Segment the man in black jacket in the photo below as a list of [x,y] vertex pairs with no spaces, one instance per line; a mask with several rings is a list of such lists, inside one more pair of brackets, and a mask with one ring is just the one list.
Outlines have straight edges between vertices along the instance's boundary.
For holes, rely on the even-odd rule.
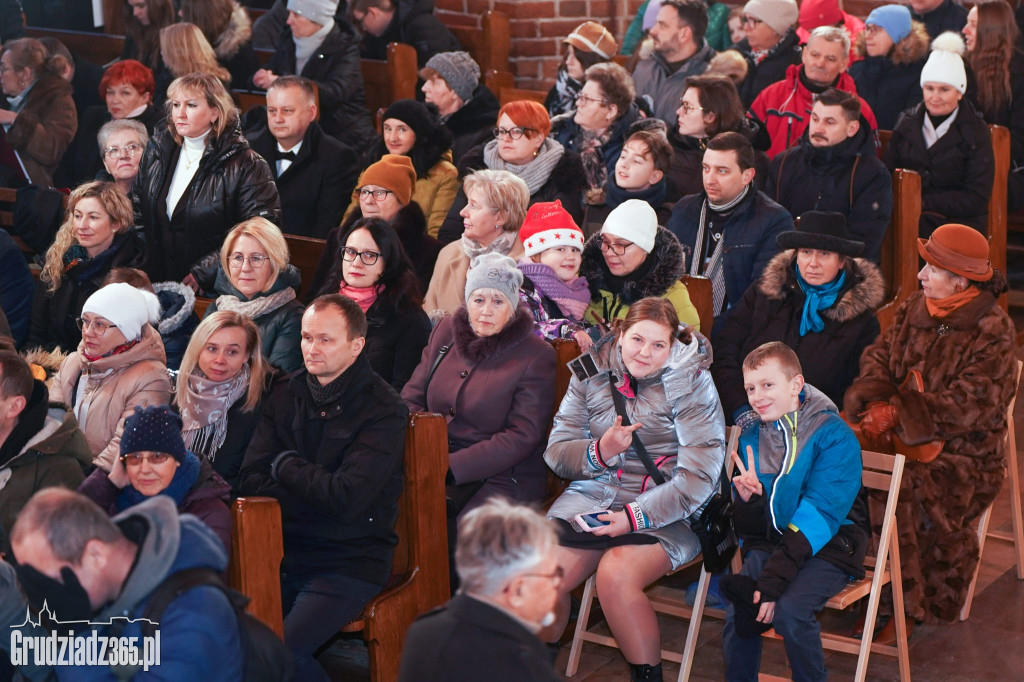
[[424,82],[421,88],[426,102],[437,106],[441,122],[449,129],[453,137],[452,152],[453,162],[458,168],[462,159],[469,150],[492,139],[492,131],[497,122],[500,105],[494,94],[481,81],[481,71],[474,59],[465,51],[442,52],[433,56],[419,73]]
[[282,211],[281,227],[284,233],[324,239],[340,222],[357,178],[358,166],[356,155],[350,148],[323,132],[316,120],[317,110],[313,87],[307,79],[295,76],[285,76],[274,80],[267,93],[267,124],[246,132],[252,148],[267,160],[278,188]]
[[817,96],[811,112],[809,126],[797,144],[774,158],[765,185],[765,193],[784,207],[793,215],[801,215],[811,210],[839,212],[846,217],[851,238],[865,243],[864,257],[877,263],[880,259],[882,241],[890,221],[892,209],[892,180],[887,168],[877,157],[873,133],[862,116],[859,97],[831,88]]
[[353,22],[364,36],[359,49],[363,58],[385,60],[387,47],[391,41],[410,45],[416,50],[418,66],[422,66],[437,53],[460,50],[461,46],[456,38],[442,22],[433,14],[434,0],[353,0],[350,13]]
[[367,327],[365,315],[355,302],[336,293],[317,298],[303,315],[301,346],[306,367],[277,383],[247,452],[240,476],[241,494],[273,496],[281,503],[283,524],[282,601],[285,617],[285,640],[295,656],[295,680],[328,680],[313,654],[361,611],[365,604],[379,592],[389,576],[397,537],[394,531],[403,479],[402,461],[408,411],[398,394],[372,370],[363,352]]
[[930,38],[934,41],[942,32],[951,31],[959,34],[966,24],[967,20],[968,9],[953,0],[910,0],[909,4],[913,19],[922,22],[925,26]]

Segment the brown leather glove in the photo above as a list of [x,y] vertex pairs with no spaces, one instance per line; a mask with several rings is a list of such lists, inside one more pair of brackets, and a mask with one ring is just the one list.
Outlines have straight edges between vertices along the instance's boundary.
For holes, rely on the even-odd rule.
[[884,434],[893,430],[899,423],[897,409],[889,403],[875,403],[867,409],[863,416],[860,424],[862,432],[873,439],[877,439]]

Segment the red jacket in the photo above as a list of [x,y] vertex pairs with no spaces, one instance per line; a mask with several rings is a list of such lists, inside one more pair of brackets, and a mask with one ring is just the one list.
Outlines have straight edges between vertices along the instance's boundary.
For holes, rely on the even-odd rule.
[[[796,64],[788,66],[785,79],[769,86],[760,93],[751,105],[750,110],[759,121],[763,122],[771,138],[771,145],[767,153],[770,158],[796,144],[809,124],[809,115],[812,105],[812,94],[801,82],[799,76],[802,65]],[[856,86],[852,77],[843,71],[836,86],[841,91],[856,94]],[[877,128],[877,123],[873,111],[864,99],[860,98],[862,113],[874,132]],[[791,119],[777,115],[768,115],[769,110],[795,113],[800,119]]]

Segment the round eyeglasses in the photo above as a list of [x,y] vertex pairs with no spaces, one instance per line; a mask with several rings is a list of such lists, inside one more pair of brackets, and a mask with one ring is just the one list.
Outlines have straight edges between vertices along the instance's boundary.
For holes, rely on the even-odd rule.
[[233,253],[228,259],[230,267],[241,269],[247,260],[253,270],[261,269],[269,259],[268,256],[261,254],[253,254],[246,256],[240,253]]
[[144,149],[143,146],[135,143],[131,143],[122,147],[113,146],[109,147],[104,150],[104,157],[109,160],[114,160],[121,157],[125,153],[129,158],[133,158],[142,153]]
[[75,320],[79,329],[84,332],[91,329],[96,336],[102,336],[109,328],[117,328],[117,325],[107,322],[97,320],[95,321],[89,320],[83,317],[79,317]]

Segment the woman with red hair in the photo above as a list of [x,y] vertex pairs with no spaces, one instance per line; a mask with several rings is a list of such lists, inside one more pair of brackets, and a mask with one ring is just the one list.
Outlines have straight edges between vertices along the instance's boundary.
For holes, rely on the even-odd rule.
[[153,104],[155,86],[154,73],[139,61],[128,59],[116,62],[106,69],[99,86],[99,92],[106,104],[88,107],[83,113],[76,136],[63,160],[57,177],[58,185],[76,186],[83,182],[93,180],[103,168],[102,160],[106,150],[98,149],[98,132],[103,125],[111,120],[130,119],[137,120],[145,126],[150,136],[165,114]]
[[[484,169],[508,171],[525,181],[530,193],[529,203],[559,201],[578,224],[582,218],[582,194],[586,181],[579,153],[567,149],[559,142],[548,136],[551,130],[551,120],[544,106],[531,100],[516,100],[506,104],[500,109],[496,127],[493,131],[495,139],[472,149],[463,156],[459,164],[459,176],[463,177],[470,172]],[[467,204],[466,193],[460,189],[437,236],[443,245],[461,238],[463,230],[463,220],[460,214]]]

